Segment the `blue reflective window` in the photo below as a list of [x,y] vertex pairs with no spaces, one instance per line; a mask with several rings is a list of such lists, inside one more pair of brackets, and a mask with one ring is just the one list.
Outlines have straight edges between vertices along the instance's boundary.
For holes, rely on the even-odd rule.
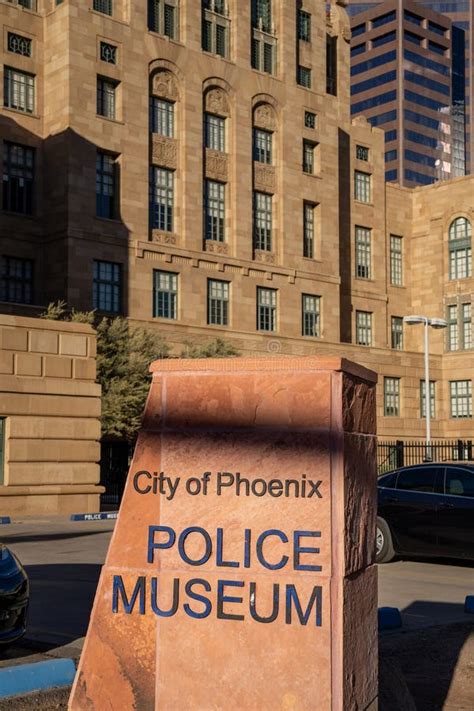
[[435,178],[426,175],[409,169],[405,169],[404,173],[405,179],[423,185],[427,185],[435,183]]
[[372,48],[376,48],[383,45],[396,39],[396,31],[394,30],[378,37],[374,38],[372,41]]
[[385,153],[385,162],[389,162],[397,159],[397,150],[394,149],[386,152]]
[[397,110],[393,110],[388,112],[374,116],[368,118],[368,122],[373,126],[378,126],[391,121],[396,120],[397,116]]
[[406,160],[431,167],[435,167],[435,159],[429,156],[407,149],[404,152],[404,156]]
[[425,145],[436,150],[438,142],[437,139],[424,134],[419,133],[408,129],[406,129],[404,133],[405,139],[416,143],[421,145]]
[[409,50],[405,49],[404,52],[404,58],[416,64],[425,68],[430,69],[445,76],[450,76],[450,69],[446,66],[433,60],[427,58]]
[[372,20],[372,28],[376,28],[380,26],[384,25],[395,20],[396,16],[395,10],[387,13]]
[[362,43],[360,44],[355,46],[351,48],[351,57],[353,57],[363,53],[366,51],[366,43]]
[[404,19],[418,26],[421,26],[423,18],[416,14],[411,12],[408,10],[404,10]]
[[382,65],[383,64],[396,60],[396,50],[392,50],[376,57],[374,57],[351,67],[351,75],[355,75],[372,69]]
[[431,109],[437,111],[441,108],[445,106],[446,104],[434,100],[426,96],[424,96],[408,90],[404,90],[404,95],[405,99],[412,102]]
[[420,46],[422,42],[422,37],[406,30],[405,29],[404,36],[405,40],[409,41],[415,44]]
[[365,100],[356,103],[351,106],[351,114],[359,113],[375,106],[377,106],[396,100],[397,93],[396,90],[393,90],[388,92],[374,96]]
[[385,134],[385,142],[387,143],[397,139],[397,130],[393,129],[392,130],[386,131]]
[[405,119],[414,123],[428,127],[433,129],[438,130],[439,126],[439,121],[413,111],[405,109],[404,114]]
[[384,84],[396,80],[396,71],[392,69],[392,71],[381,74],[370,79],[365,80],[351,86],[351,94],[353,95]]
[[367,24],[363,23],[359,25],[356,25],[358,26],[352,28],[352,37],[356,37],[362,34],[366,31],[366,25]]
[[428,48],[429,50],[441,55],[444,56],[446,52],[446,48],[439,44],[430,40],[429,40],[428,44]]
[[394,169],[385,172],[385,181],[387,182],[396,181],[397,179],[397,171],[398,170]]
[[430,20],[428,22],[428,27],[429,31],[430,31],[437,34],[441,36],[445,36],[446,32],[447,31],[445,27],[443,27],[437,23]]
[[424,75],[405,70],[404,75],[405,80],[414,83],[432,90],[445,95],[449,96],[450,92],[450,86],[434,80],[430,79]]

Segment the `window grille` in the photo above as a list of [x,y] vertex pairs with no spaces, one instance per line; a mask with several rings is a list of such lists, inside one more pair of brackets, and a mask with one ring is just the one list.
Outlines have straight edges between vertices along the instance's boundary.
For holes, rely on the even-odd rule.
[[303,256],[307,258],[314,258],[314,229],[315,205],[308,203],[304,203],[304,212],[303,216],[304,226]]
[[93,0],[93,9],[98,12],[111,16],[112,16],[113,12],[112,0]]
[[367,173],[359,171],[355,171],[355,199],[358,201],[367,203],[371,202],[371,175]]
[[8,32],[7,42],[8,50],[13,53],[22,55],[27,57],[31,57],[32,53],[32,40],[12,32]]
[[174,103],[169,101],[152,96],[150,99],[150,119],[151,131],[160,135],[168,137],[174,137]]
[[[424,380],[420,380],[420,414],[421,418],[426,418],[426,399],[425,395],[426,391],[426,384]],[[435,386],[435,381],[430,381],[429,388],[430,386],[430,416],[433,420],[436,416]]]
[[320,335],[320,297],[306,294],[302,294],[302,336],[319,337]]
[[399,236],[390,235],[390,283],[393,285],[402,286],[403,282],[403,238]]
[[116,65],[117,61],[117,47],[109,43],[104,42],[100,41],[100,60],[110,64]]
[[384,377],[384,415],[398,417],[400,416],[400,379],[392,377]]
[[311,14],[302,10],[298,10],[297,26],[298,34],[298,38],[303,41],[311,42]]
[[166,231],[173,231],[174,185],[174,172],[170,170],[152,166],[151,170],[150,193],[150,216],[151,228]]
[[225,152],[225,119],[221,117],[208,113],[205,113],[204,118],[204,133],[205,147],[209,149]]
[[451,417],[459,419],[470,418],[472,417],[472,384],[471,380],[461,380],[459,381],[450,381],[450,391]]
[[229,57],[230,19],[228,16],[228,10],[224,0],[203,0],[202,19],[202,48],[206,51],[225,57]]
[[276,330],[277,303],[276,304],[277,292],[275,289],[269,289],[258,287],[257,290],[257,329],[261,331],[267,331],[272,332]]
[[369,279],[372,277],[371,270],[371,230],[363,227],[356,227],[355,232],[355,244],[356,266],[356,275],[358,278]]
[[98,76],[97,83],[97,114],[110,119],[116,119],[116,92],[117,84],[110,80]]
[[356,157],[358,160],[367,161],[369,160],[369,148],[365,147],[366,146],[357,145],[356,148]]
[[148,0],[148,29],[154,32],[167,36],[172,39],[178,39],[178,0],[169,0],[165,3],[164,0]]
[[33,114],[35,109],[35,76],[8,67],[4,67],[4,106],[10,108],[26,113]]
[[225,238],[225,185],[216,181],[206,180],[205,183],[205,237],[206,239],[224,242]]
[[170,272],[158,270],[154,270],[153,277],[153,316],[175,320],[177,316],[178,278],[178,274]]
[[95,260],[93,264],[93,308],[104,312],[116,314],[121,313],[122,272],[122,268],[121,264],[111,262]]
[[372,312],[356,311],[356,341],[357,345],[372,346]]
[[268,194],[260,192],[254,192],[254,248],[260,250],[271,251],[272,247],[272,196]]
[[459,217],[452,222],[449,229],[449,277],[451,280],[471,277],[472,273],[471,231],[471,223],[465,217]]
[[228,326],[229,306],[229,282],[210,279],[208,281],[208,324],[213,325]]
[[391,345],[392,349],[399,350],[403,350],[403,317],[391,317]]
[[254,128],[253,134],[254,136],[254,159],[255,161],[267,164],[272,164],[272,133],[261,129]]

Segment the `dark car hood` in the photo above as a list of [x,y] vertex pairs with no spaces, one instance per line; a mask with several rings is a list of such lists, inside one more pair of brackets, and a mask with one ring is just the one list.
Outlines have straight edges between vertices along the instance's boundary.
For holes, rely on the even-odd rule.
[[6,546],[0,544],[0,604],[2,599],[19,596],[23,597],[28,597],[28,579],[26,573],[18,559],[14,555]]

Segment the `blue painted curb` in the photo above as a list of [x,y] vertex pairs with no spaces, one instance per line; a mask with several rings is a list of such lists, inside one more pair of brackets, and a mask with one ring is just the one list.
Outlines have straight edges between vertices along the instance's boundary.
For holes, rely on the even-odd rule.
[[0,517],[0,524],[11,524],[11,518],[8,516],[2,516],[4,517]]
[[82,514],[73,514],[69,517],[71,521],[86,521],[109,520],[114,520],[118,518],[118,512],[110,512],[106,513]]
[[398,608],[384,607],[378,609],[378,630],[386,630],[397,629],[402,627],[402,621],[400,612]]
[[474,614],[474,595],[468,595],[470,596],[466,596],[464,609],[465,613],[467,613]]
[[72,684],[74,680],[76,671],[74,661],[70,659],[63,658],[30,664],[26,664],[0,669],[0,698],[8,697],[40,690],[57,687],[68,686]]

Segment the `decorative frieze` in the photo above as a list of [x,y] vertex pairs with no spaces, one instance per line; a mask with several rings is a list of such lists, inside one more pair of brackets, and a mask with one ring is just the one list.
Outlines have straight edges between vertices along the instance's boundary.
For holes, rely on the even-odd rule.
[[177,101],[179,98],[178,86],[174,76],[170,71],[164,70],[154,73],[152,80],[152,95],[172,101]]
[[153,229],[151,235],[152,241],[162,244],[169,245],[176,245],[178,241],[177,235],[174,233],[161,230],[157,229]]
[[254,162],[254,190],[270,193],[274,193],[276,190],[276,174],[274,166],[258,162]]
[[152,164],[171,169],[177,169],[177,142],[175,139],[157,134],[152,134]]
[[225,153],[211,149],[206,149],[205,154],[205,177],[222,182],[228,182],[228,157]]
[[224,255],[229,255],[229,245],[223,242],[212,240],[205,240],[205,248],[206,252]]
[[205,95],[205,111],[219,116],[226,117],[230,117],[230,111],[228,98],[225,91],[222,88],[216,87],[207,91]]
[[263,250],[259,250],[255,249],[254,252],[254,261],[267,264],[276,264],[276,257],[275,253]]

